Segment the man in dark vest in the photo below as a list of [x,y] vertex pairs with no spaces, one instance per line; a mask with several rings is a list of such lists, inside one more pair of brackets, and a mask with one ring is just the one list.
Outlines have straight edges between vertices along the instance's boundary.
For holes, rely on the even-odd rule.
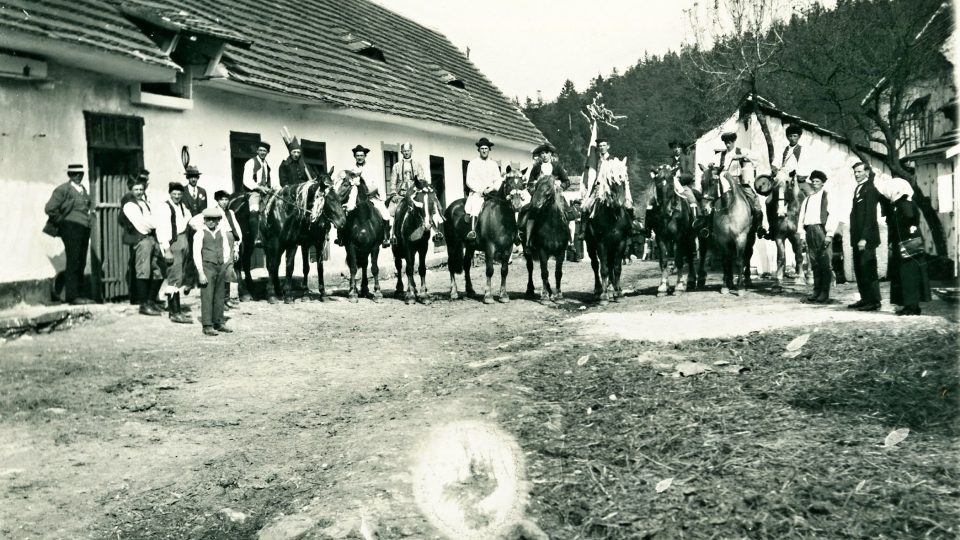
[[[230,245],[233,256],[233,261],[236,261],[239,257],[241,246],[243,239],[242,230],[233,210],[229,209],[228,205],[230,200],[230,196],[226,191],[218,190],[214,196],[216,201],[224,216],[219,225],[228,233],[228,242]],[[225,296],[225,306],[228,308],[234,308],[239,305],[238,288],[238,277],[234,268],[232,264],[228,272],[228,290]]]
[[198,277],[201,290],[201,321],[204,335],[212,336],[233,331],[225,326],[224,301],[227,271],[229,262],[232,258],[226,232],[219,226],[223,215],[219,207],[204,209],[202,215],[204,223],[194,235],[193,259],[198,271]]
[[277,187],[273,179],[271,168],[265,159],[270,150],[270,144],[262,141],[257,144],[257,154],[244,164],[243,181],[244,186],[249,192],[250,227],[254,237],[253,246],[262,246],[262,241],[260,237],[260,206],[262,197]]
[[679,170],[680,174],[689,174],[695,177],[696,171],[694,155],[686,149],[684,144],[675,138],[668,144],[671,151],[671,165],[674,169]]
[[121,209],[120,218],[123,243],[130,246],[130,253],[133,276],[131,296],[140,301],[140,314],[158,317],[161,313],[156,301],[163,279],[159,262],[159,253],[156,240],[154,219],[151,207],[146,198],[145,190],[148,180],[147,174],[140,174],[132,183],[130,192],[121,199]]
[[207,193],[204,188],[198,186],[198,184],[201,173],[197,166],[191,165],[186,168],[185,174],[188,184],[183,192],[182,201],[190,212],[191,216],[199,215],[208,205]]
[[182,199],[184,187],[180,182],[171,182],[168,187],[169,200],[155,207],[155,231],[158,245],[164,261],[164,275],[167,286],[164,292],[167,300],[167,309],[170,320],[177,323],[193,323],[192,318],[181,309],[181,294],[183,290],[188,256],[188,225],[191,215]]
[[876,249],[880,243],[880,239],[877,212],[880,196],[871,178],[866,163],[858,162],[852,167],[857,184],[854,193],[849,225],[851,246],[853,247],[853,263],[860,300],[846,307],[863,311],[878,311],[881,305]]
[[836,213],[829,210],[828,194],[822,189],[828,177],[822,171],[814,170],[809,176],[812,192],[802,203],[799,213],[800,238],[806,242],[813,280],[813,293],[801,300],[806,303],[828,303],[830,290],[833,279],[831,265],[831,243],[838,225]]
[[280,187],[306,182],[310,179],[310,175],[307,170],[307,165],[302,158],[302,149],[299,140],[294,137],[287,145],[290,155],[283,161],[279,167],[279,181]]
[[48,225],[43,231],[60,237],[63,242],[66,258],[64,275],[65,301],[73,305],[89,304],[93,301],[80,295],[80,288],[83,281],[95,205],[83,184],[84,170],[83,164],[70,164],[67,169],[68,181],[58,186],[53,192],[45,207],[45,212],[48,216]]

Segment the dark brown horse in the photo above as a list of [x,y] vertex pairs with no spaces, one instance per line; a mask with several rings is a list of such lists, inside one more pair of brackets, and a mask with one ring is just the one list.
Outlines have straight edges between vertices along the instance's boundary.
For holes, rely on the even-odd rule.
[[[767,238],[773,237],[777,250],[777,267],[774,290],[782,290],[782,285],[786,263],[785,242],[789,241],[795,257],[796,284],[801,285],[808,283],[803,268],[803,244],[800,239],[800,230],[798,226],[800,205],[805,197],[799,187],[795,177],[790,177],[786,170],[780,170],[775,177],[775,185],[767,205],[768,216],[774,216],[771,231],[767,234]],[[785,209],[784,215],[780,215],[780,196],[782,192]]]
[[[367,265],[369,264],[374,283],[374,289],[370,299],[378,303],[383,297],[379,283],[379,274],[378,259],[385,228],[387,223],[368,197],[368,189],[362,177],[357,188],[356,206],[347,213],[344,229],[344,246],[347,254],[346,259],[350,274],[350,288],[347,296],[351,302],[357,302],[359,296],[366,297],[371,294],[368,287]],[[339,193],[340,201],[346,203],[350,194],[351,180],[357,176],[350,171],[344,171],[347,176]],[[356,275],[359,268],[363,274],[358,297]]]
[[627,242],[632,233],[632,224],[626,208],[626,166],[625,161],[621,168],[619,182],[610,182],[596,199],[590,208],[585,208],[583,218],[585,222],[585,240],[595,278],[594,292],[602,306],[611,301],[616,301],[623,296],[620,279]]
[[[425,191],[419,179],[415,179],[413,189],[405,195],[398,204],[394,218],[398,224],[397,243],[392,247],[397,277],[397,298],[405,292],[402,279],[404,262],[406,262],[407,287],[404,299],[407,305],[420,301],[427,305],[432,303],[426,284],[426,261],[430,236],[424,212],[432,216],[439,203],[432,191]],[[419,259],[418,273],[420,278],[419,290],[414,278],[414,262]]]
[[[652,226],[656,235],[661,273],[661,281],[657,290],[658,298],[668,293],[670,273],[676,272],[676,282],[673,294],[681,295],[688,287],[692,289],[705,283],[704,257],[700,258],[699,270],[696,259],[698,240],[696,232],[693,227],[693,213],[686,198],[676,192],[674,181],[676,169],[669,165],[662,165],[651,173],[655,184],[656,211]],[[683,277],[684,264],[688,265],[688,277],[685,283]]]
[[[750,261],[759,223],[753,219],[750,203],[743,191],[744,187],[736,181],[721,180],[715,166],[703,168],[702,182],[705,206],[712,209],[712,246],[721,259],[724,275],[721,293],[726,294],[732,290],[736,293],[742,288],[750,285]],[[701,249],[701,258],[705,258],[705,251]]]
[[[542,286],[541,300],[558,301],[563,299],[561,287],[563,261],[570,242],[570,231],[566,215],[565,201],[557,178],[552,175],[546,175],[537,180],[531,198],[528,219],[533,219],[532,235],[529,241],[532,246],[532,250],[525,249],[524,253],[528,274],[527,295],[532,298],[535,293],[533,278],[534,257],[539,261]],[[555,258],[555,271],[556,293],[552,290],[549,281],[549,257]]]
[[[345,216],[339,200],[330,186],[329,174],[324,179],[286,186],[265,196],[262,201],[262,218],[259,224],[268,274],[267,301],[276,304],[278,291],[283,291],[284,302],[292,302],[293,274],[296,249],[301,246],[306,252],[310,246],[315,246],[318,254],[318,273],[320,284],[320,296],[324,295],[322,252],[331,224],[338,227],[345,224]],[[236,195],[227,206],[235,212],[245,240],[241,245],[240,259],[234,264],[238,274],[243,273],[244,297],[249,300],[252,283],[250,271],[252,253],[254,249],[252,244],[253,232],[249,227],[248,193]],[[279,267],[281,255],[286,257],[286,280],[282,290],[279,280]]]
[[498,298],[500,302],[509,302],[510,298],[506,290],[506,280],[514,240],[517,234],[516,213],[523,204],[521,194],[523,179],[519,173],[511,171],[507,173],[499,189],[486,195],[485,200],[477,221],[477,238],[472,240],[465,238],[470,231],[470,221],[464,210],[465,199],[459,199],[451,203],[444,212],[444,232],[447,243],[448,265],[451,281],[450,300],[460,300],[456,282],[456,274],[464,273],[466,295],[475,295],[470,276],[470,271],[475,251],[483,251],[486,268],[486,286],[483,302],[489,304],[493,303],[492,280],[495,261],[501,264],[501,284]]

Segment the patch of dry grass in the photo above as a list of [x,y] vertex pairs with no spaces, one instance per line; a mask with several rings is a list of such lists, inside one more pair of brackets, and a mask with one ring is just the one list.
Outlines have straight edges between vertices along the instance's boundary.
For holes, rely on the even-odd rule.
[[[956,538],[960,481],[956,458],[958,397],[957,333],[951,326],[895,329],[880,324],[836,325],[814,333],[798,358],[782,358],[785,345],[802,331],[764,334],[729,340],[708,340],[669,346],[619,342],[593,352],[587,364],[578,367],[577,358],[589,350],[579,346],[548,361],[527,362],[520,367],[520,383],[534,389],[537,401],[522,407],[523,415],[508,423],[528,452],[528,469],[534,486],[530,510],[553,538]],[[724,360],[750,367],[744,374],[709,373],[687,378],[667,378],[636,358],[640,355],[707,362]],[[910,428],[909,437],[897,446],[884,448],[885,435],[896,428]],[[655,488],[660,481],[673,478],[672,485],[659,494]]]

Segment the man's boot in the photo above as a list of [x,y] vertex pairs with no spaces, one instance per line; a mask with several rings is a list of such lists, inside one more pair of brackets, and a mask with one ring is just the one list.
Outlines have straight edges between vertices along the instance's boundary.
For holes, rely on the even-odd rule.
[[336,237],[334,240],[334,244],[341,246],[345,246],[345,234],[346,226],[337,228],[337,232]]
[[160,290],[163,284],[163,279],[151,279],[149,289],[148,287],[149,295],[148,300],[150,304],[158,313],[162,313],[164,311],[164,307],[159,305],[158,300]]
[[193,319],[181,312],[180,297],[180,293],[178,292],[171,295],[167,295],[168,311],[169,319],[173,322],[187,324],[191,324]]
[[473,240],[477,238],[476,227],[477,218],[471,216],[471,229],[466,236],[466,239]]
[[153,302],[150,301],[149,292],[151,288],[150,280],[146,279],[137,279],[135,282],[140,303],[139,313],[143,315],[154,316],[160,316],[160,311],[155,308]]
[[260,211],[250,211],[250,225],[252,233],[254,238],[253,243],[254,247],[262,247],[262,240],[260,232]]

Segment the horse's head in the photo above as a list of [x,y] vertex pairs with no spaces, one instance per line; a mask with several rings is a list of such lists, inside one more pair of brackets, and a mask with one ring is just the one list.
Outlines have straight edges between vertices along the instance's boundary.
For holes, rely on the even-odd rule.
[[698,164],[698,167],[702,170],[701,182],[701,186],[704,199],[711,200],[718,198],[719,188],[719,168],[713,164],[706,165]]
[[513,170],[508,170],[504,177],[500,190],[500,194],[505,200],[509,202],[515,211],[519,211],[524,206],[524,201],[522,193],[525,187],[523,177],[519,171]]
[[624,206],[626,201],[626,194],[628,179],[627,159],[625,158],[614,158],[609,160],[601,167],[597,181],[603,188],[598,191],[599,195],[598,202],[610,206]]
[[311,221],[315,222],[322,218],[328,221],[338,228],[342,228],[346,221],[346,214],[337,192],[332,187],[321,180],[317,186],[311,210]]
[[552,175],[543,175],[535,183],[530,202],[531,208],[542,208],[545,204],[556,201],[559,191],[557,184],[557,178]]
[[673,178],[677,170],[671,165],[664,164],[653,169],[650,174],[653,180],[656,193],[659,200],[663,200],[674,190],[673,182]]

